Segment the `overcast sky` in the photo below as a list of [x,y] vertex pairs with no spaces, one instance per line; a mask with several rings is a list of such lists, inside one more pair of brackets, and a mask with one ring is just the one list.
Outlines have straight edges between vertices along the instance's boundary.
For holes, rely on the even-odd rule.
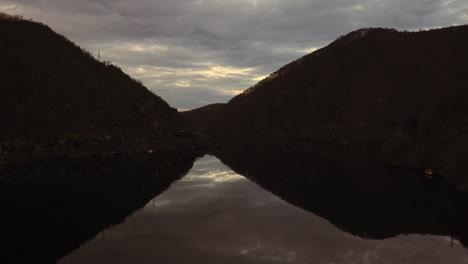
[[468,24],[468,1],[463,0],[312,0],[26,0],[0,0],[0,12],[22,15],[47,24],[57,32],[66,36],[80,46],[95,54],[101,51],[101,57],[121,67],[126,73],[142,81],[149,88],[178,109],[190,109],[217,102],[225,102],[283,65],[331,42],[341,35],[362,27],[389,27],[403,30],[414,30],[464,24]]

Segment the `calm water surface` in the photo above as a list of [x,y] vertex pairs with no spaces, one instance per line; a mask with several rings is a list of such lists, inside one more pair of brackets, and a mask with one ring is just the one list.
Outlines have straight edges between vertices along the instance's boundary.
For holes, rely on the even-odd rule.
[[328,221],[309,212],[289,204],[246,178],[234,172],[213,156],[207,155],[197,161],[186,176],[173,184],[168,190],[156,197],[143,208],[127,218],[124,223],[105,230],[73,252],[59,261],[60,264],[83,263],[325,263],[329,264],[336,263],[468,263],[468,251],[456,240],[452,241],[451,237],[424,235],[404,235],[382,240],[363,239],[342,231]]

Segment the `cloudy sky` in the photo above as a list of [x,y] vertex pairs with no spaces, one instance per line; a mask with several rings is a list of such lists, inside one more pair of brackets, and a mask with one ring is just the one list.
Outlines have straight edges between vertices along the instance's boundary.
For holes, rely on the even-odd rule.
[[407,30],[413,30],[468,24],[468,1],[464,0],[290,0],[74,0],[0,0],[0,12],[22,15],[47,24],[93,54],[100,52],[103,59],[118,65],[133,77],[142,80],[146,86],[178,109],[190,109],[217,102],[225,102],[283,65],[329,43],[341,35],[362,27],[388,27]]

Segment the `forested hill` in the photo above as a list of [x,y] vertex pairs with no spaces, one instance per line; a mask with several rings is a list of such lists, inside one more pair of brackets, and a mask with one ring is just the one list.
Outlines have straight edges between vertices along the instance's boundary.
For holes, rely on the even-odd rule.
[[123,135],[153,135],[165,131],[179,130],[182,125],[182,119],[175,109],[171,108],[166,102],[143,86],[142,83],[128,76],[118,67],[107,62],[101,62],[63,36],[59,35],[45,25],[0,13],[0,31],[2,35],[0,39],[0,116],[1,138],[66,137],[72,135],[86,136]]
[[393,134],[397,130],[405,129],[417,132],[427,129],[435,132],[445,126],[463,127],[468,120],[468,32],[468,26],[457,26],[440,29],[416,32],[400,32],[392,29],[368,28],[357,30],[339,38],[327,46],[288,64],[234,98],[217,114],[218,118],[213,122],[212,129],[226,133],[253,133],[259,135],[275,135],[287,137],[304,137],[322,139],[345,138],[366,139],[381,139]]
[[202,131],[207,130],[207,128],[212,126],[215,119],[218,114],[221,113],[226,104],[222,103],[218,103],[216,104],[212,104],[188,111],[181,112],[182,117],[183,116],[188,128],[195,131]]

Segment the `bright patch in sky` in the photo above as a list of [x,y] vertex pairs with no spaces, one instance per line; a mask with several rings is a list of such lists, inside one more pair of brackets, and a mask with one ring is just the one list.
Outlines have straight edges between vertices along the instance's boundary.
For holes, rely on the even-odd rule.
[[5,12],[8,12],[9,10],[16,9],[16,5],[1,5],[0,7],[0,11],[1,10]]

